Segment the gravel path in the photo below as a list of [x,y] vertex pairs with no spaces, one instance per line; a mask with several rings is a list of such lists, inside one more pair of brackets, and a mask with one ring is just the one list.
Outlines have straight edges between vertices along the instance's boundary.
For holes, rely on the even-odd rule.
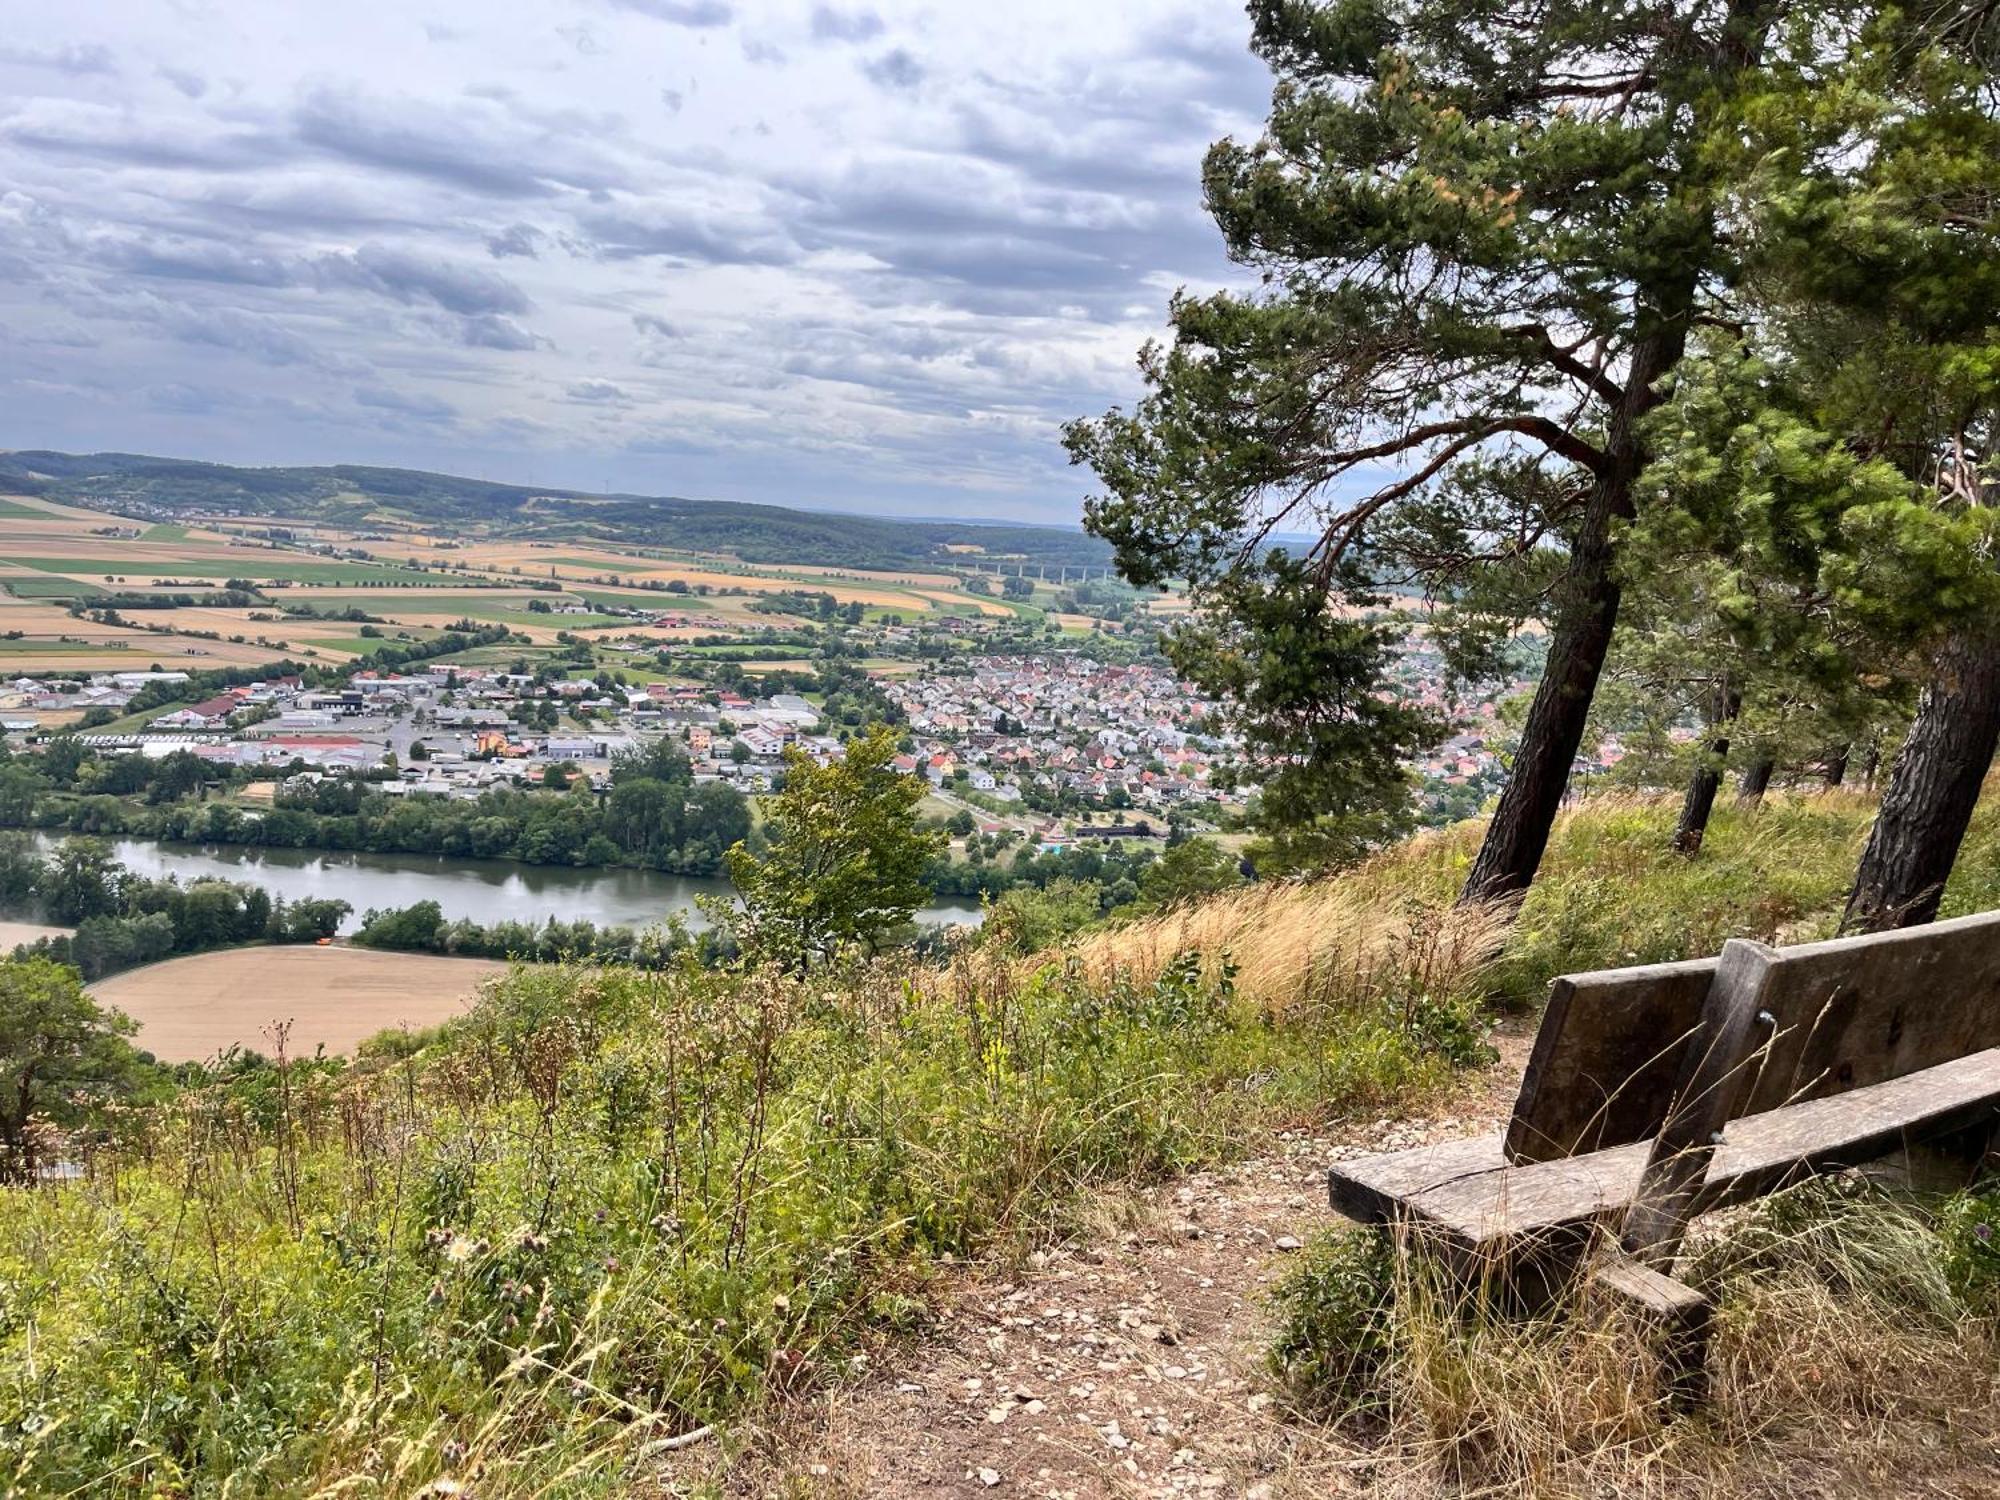
[[1104,1228],[1075,1244],[1032,1256],[1017,1279],[972,1275],[950,1290],[933,1334],[863,1380],[796,1411],[760,1458],[738,1466],[729,1493],[883,1497],[950,1496],[1123,1497],[1324,1495],[1365,1481],[1368,1459],[1277,1419],[1261,1365],[1269,1331],[1266,1297],[1286,1258],[1316,1231],[1338,1221],[1325,1201],[1325,1167],[1336,1157],[1496,1129],[1511,1104],[1528,1040],[1517,1029],[1500,1037],[1504,1061],[1473,1079],[1441,1112],[1420,1120],[1379,1120],[1325,1135],[1287,1135],[1257,1158],[1150,1192],[1110,1197],[1101,1204]]

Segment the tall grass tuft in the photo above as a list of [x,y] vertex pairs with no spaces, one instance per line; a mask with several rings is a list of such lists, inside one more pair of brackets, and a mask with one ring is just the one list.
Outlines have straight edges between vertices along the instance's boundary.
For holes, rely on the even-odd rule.
[[1911,1430],[1919,1415],[1944,1423],[1989,1396],[1995,1327],[1951,1285],[1949,1243],[1922,1208],[1850,1179],[1810,1183],[1706,1227],[1682,1272],[1718,1300],[1707,1401],[1695,1415],[1682,1410],[1665,1384],[1656,1336],[1617,1308],[1591,1298],[1582,1283],[1553,1305],[1529,1315],[1450,1275],[1441,1258],[1379,1230],[1352,1230],[1316,1241],[1272,1296],[1278,1327],[1271,1367],[1300,1415],[1329,1423],[1375,1457],[1385,1493],[1537,1497],[1713,1494],[1728,1476],[1782,1471],[1807,1457],[1817,1466],[1876,1466],[1906,1443],[1915,1451],[1936,1442]]

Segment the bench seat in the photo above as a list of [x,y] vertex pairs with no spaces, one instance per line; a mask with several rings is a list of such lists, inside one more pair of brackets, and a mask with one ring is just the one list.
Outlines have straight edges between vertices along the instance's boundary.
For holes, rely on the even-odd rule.
[[[1328,1174],[1333,1208],[1359,1222],[1407,1221],[1439,1232],[1460,1249],[1492,1255],[1524,1241],[1571,1235],[1599,1224],[1616,1226],[1638,1189],[1652,1146],[1643,1141],[1577,1156],[1513,1165],[1504,1155],[1504,1136],[1495,1134],[1339,1163]],[[1993,1122],[2000,1113],[2000,1049],[1988,1049],[1894,1079],[1734,1119],[1708,1163],[1694,1206],[1697,1212],[1751,1199],[1821,1172],[1866,1165],[1916,1143]]]

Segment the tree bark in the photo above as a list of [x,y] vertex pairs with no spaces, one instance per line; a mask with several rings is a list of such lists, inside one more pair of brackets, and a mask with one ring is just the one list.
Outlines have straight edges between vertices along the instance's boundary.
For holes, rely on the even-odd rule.
[[1895,763],[1863,855],[1841,925],[1842,933],[1892,930],[1926,924],[1933,919],[2000,738],[2000,624],[1958,634],[1938,653],[1932,678],[1919,700],[1916,716]]
[[1742,695],[1723,689],[1718,695],[1698,762],[1690,778],[1671,846],[1674,851],[1690,857],[1699,853],[1721,781],[1722,768],[1729,750],[1731,725],[1740,711]]
[[1824,784],[1827,789],[1834,789],[1842,785],[1845,779],[1850,757],[1850,747],[1842,744],[1830,754],[1823,767],[1823,776]]
[[1737,796],[1737,805],[1740,810],[1748,811],[1757,807],[1763,798],[1775,771],[1775,760],[1767,755],[1758,757],[1739,777]]
[[1613,570],[1614,552],[1609,533],[1620,497],[1605,493],[1612,487],[1601,481],[1573,548],[1565,581],[1566,602],[1552,633],[1544,673],[1532,701],[1511,771],[1460,897],[1460,905],[1507,898],[1524,892],[1534,877],[1562,802],[1609,647],[1622,592]]

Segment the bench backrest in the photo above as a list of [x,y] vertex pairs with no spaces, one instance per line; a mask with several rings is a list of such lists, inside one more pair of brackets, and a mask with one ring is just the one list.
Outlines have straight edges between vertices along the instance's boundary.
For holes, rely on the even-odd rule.
[[[1753,1003],[1768,1015],[1734,1113],[1754,1113],[1906,1075],[2000,1045],[2000,911],[1913,929],[1762,951]],[[1555,982],[1507,1134],[1506,1155],[1516,1162],[1547,1160],[1654,1138],[1668,1116],[1692,1050],[1702,1044],[1702,1021],[1718,959],[1564,976]]]

